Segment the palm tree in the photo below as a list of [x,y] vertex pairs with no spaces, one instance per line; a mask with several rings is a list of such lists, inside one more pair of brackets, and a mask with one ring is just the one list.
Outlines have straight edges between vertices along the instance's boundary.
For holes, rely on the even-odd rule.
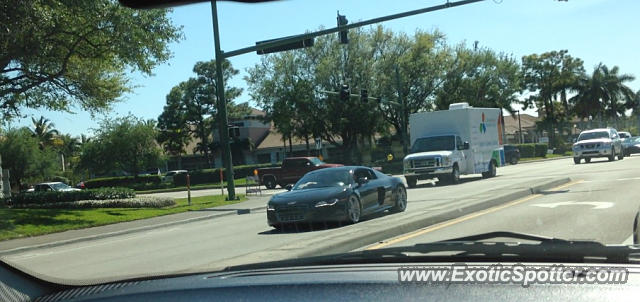
[[585,75],[578,80],[577,93],[570,101],[575,105],[574,111],[580,118],[595,117],[604,117],[613,118],[616,122],[619,115],[624,115],[625,107],[628,108],[634,104],[635,94],[625,83],[634,80],[633,75],[623,74],[619,74],[619,69],[617,65],[610,69],[605,65],[601,63],[595,67],[591,76]]
[[55,125],[49,121],[51,120],[45,118],[42,116],[37,120],[32,116],[32,122],[34,129],[31,130],[34,137],[38,138],[41,149],[51,144],[53,140],[59,133],[56,129],[54,129]]

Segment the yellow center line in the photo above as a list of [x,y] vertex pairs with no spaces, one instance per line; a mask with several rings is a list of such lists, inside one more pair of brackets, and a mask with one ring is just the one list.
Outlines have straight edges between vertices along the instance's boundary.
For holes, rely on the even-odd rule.
[[[544,195],[542,194],[534,194],[515,201],[476,212],[457,218],[422,229],[388,240],[366,248],[366,250],[373,250],[378,249],[404,241],[414,237],[435,231],[446,227],[472,219],[481,216],[498,211],[502,209],[517,205]],[[550,189],[550,191],[562,189],[582,182],[584,180],[576,180]]]

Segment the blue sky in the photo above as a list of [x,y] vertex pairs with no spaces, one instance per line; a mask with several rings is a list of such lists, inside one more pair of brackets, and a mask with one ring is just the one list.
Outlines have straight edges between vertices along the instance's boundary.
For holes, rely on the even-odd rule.
[[[570,54],[584,60],[586,70],[590,72],[597,63],[602,62],[610,66],[619,65],[622,73],[629,73],[640,77],[640,62],[637,58],[640,47],[639,32],[640,20],[637,16],[640,2],[636,0],[570,0],[566,2],[558,2],[551,0],[487,0],[487,1],[382,23],[391,30],[412,33],[417,29],[426,30],[438,29],[447,35],[450,45],[465,41],[470,44],[477,40],[481,46],[511,54],[518,58],[524,55],[568,48]],[[301,33],[320,27],[335,27],[337,9],[352,22],[444,3],[446,0],[412,0],[392,1],[362,0],[290,0],[261,4],[245,4],[221,1],[218,6],[222,50],[232,50],[252,45],[257,41]],[[165,96],[173,86],[193,75],[192,68],[196,62],[213,59],[213,40],[210,4],[205,3],[178,7],[170,15],[175,24],[183,26],[185,39],[170,46],[174,54],[172,59],[155,69],[152,77],[132,73],[131,83],[139,87],[117,104],[109,116],[122,116],[129,113],[146,118],[157,118],[165,103]],[[74,135],[91,134],[90,128],[95,128],[102,116],[91,117],[88,113],[77,110],[77,114],[27,110],[28,118],[13,122],[12,126],[30,125],[30,116],[38,117],[42,115],[52,120],[58,130]],[[258,62],[260,57],[253,53],[231,58],[231,63],[242,73],[232,80],[232,85],[245,88],[245,93],[235,101],[240,102],[250,101],[243,78],[245,70]],[[640,80],[629,83],[634,90],[640,89]]]

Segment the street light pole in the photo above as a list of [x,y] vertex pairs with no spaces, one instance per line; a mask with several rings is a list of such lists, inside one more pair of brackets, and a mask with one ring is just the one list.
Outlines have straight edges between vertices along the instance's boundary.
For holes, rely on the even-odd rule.
[[520,144],[521,144],[525,143],[523,141],[523,137],[521,125],[520,111],[518,109],[517,111],[518,115],[519,131]]
[[223,70],[222,65],[225,59],[224,54],[220,47],[220,42],[216,0],[211,0],[213,26],[215,49],[216,75],[216,90],[218,105],[217,103],[220,123],[219,129],[222,147],[222,155],[226,172],[228,197],[228,200],[236,200],[235,191],[234,176],[229,139],[229,134],[227,130],[228,119],[227,114],[226,103],[224,93]]
[[401,107],[401,129],[402,127],[401,136],[403,148],[403,152],[405,156],[408,154],[408,150],[406,134],[407,130],[407,120],[406,105],[404,99],[402,98],[401,87],[401,83],[399,71],[397,64],[395,67],[395,71],[397,90],[399,100]]

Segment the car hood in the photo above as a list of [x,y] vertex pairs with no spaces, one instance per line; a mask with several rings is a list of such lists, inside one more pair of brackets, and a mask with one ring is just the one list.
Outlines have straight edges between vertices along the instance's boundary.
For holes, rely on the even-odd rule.
[[422,152],[410,154],[409,155],[405,157],[405,160],[427,157],[440,156],[450,156],[454,152],[450,151],[430,151],[428,152]]
[[348,193],[350,189],[347,185],[342,187],[331,187],[317,188],[298,190],[294,190],[278,194],[273,196],[269,203],[274,204],[285,204],[291,202],[315,202],[327,199],[334,198],[344,198]]
[[579,141],[574,144],[575,145],[587,144],[596,143],[611,143],[612,141],[611,139],[603,138],[599,138],[597,139],[592,139]]

